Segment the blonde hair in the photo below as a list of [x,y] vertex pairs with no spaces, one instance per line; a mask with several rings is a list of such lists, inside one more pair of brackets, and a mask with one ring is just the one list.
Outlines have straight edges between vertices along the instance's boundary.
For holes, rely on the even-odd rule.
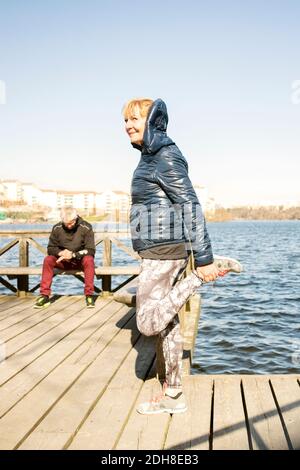
[[123,113],[124,118],[128,118],[133,116],[136,108],[138,107],[141,115],[142,117],[146,117],[150,108],[154,101],[154,100],[147,98],[135,98],[137,99],[132,99],[125,104],[122,111]]

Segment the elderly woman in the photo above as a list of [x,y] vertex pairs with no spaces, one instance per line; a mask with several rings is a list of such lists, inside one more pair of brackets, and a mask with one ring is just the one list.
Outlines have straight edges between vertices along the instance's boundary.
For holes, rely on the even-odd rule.
[[[160,99],[135,99],[128,102],[123,109],[126,130],[133,147],[141,151],[141,157],[133,175],[131,188],[132,204],[130,218],[133,249],[138,252],[142,259],[137,289],[136,306],[137,325],[141,333],[148,336],[160,335],[162,341],[166,378],[161,394],[147,403],[140,404],[137,410],[141,414],[172,413],[185,412],[187,408],[182,389],[182,363],[183,341],[180,332],[178,313],[189,298],[204,282],[212,281],[230,271],[240,272],[241,266],[234,260],[219,257],[217,263],[214,259],[210,241],[201,207],[188,174],[188,163],[176,145],[166,134],[168,116],[165,103]],[[188,257],[192,252],[194,260],[194,269],[191,274],[184,278],[180,277],[187,265]]]

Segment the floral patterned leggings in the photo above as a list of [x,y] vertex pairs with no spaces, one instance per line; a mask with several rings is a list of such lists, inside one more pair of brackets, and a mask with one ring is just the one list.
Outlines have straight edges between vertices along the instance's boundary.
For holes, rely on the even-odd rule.
[[185,278],[180,278],[184,271],[188,263],[188,259],[169,260],[149,259],[144,258],[141,262],[141,271],[138,277],[138,282],[136,298],[136,311],[137,325],[140,332],[147,336],[160,335],[162,342],[162,347],[166,370],[166,383],[169,388],[182,388],[182,364],[183,340],[180,331],[180,327],[178,313],[189,298],[203,283],[193,272]]

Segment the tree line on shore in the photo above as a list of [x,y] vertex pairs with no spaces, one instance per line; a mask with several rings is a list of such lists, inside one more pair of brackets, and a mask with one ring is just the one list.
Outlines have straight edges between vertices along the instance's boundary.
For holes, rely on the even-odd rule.
[[213,213],[206,213],[206,217],[207,221],[217,221],[244,220],[300,220],[300,206],[291,207],[287,207],[283,206],[243,206],[231,208],[220,208],[216,209]]
[[[208,222],[219,222],[237,220],[300,220],[300,206],[291,207],[279,206],[239,206],[241,207],[227,208],[218,208],[213,212],[206,212],[205,217]],[[43,211],[17,211],[9,210],[1,214],[1,208],[0,211],[0,215],[4,215],[0,219],[9,219],[15,222],[30,223],[44,223],[48,221],[47,217]],[[110,215],[106,214],[101,216],[87,215],[85,218],[92,223],[95,222],[104,221],[109,218],[110,222],[114,218]],[[128,220],[122,220],[122,222],[128,222]]]

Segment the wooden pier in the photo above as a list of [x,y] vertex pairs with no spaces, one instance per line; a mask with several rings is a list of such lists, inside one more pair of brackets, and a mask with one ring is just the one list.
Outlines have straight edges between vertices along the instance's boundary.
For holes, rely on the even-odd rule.
[[[19,243],[19,263],[16,267],[0,265],[0,282],[15,294],[0,296],[0,449],[92,449],[97,450],[176,449],[180,450],[253,449],[300,449],[300,375],[259,376],[255,375],[200,375],[190,376],[190,368],[197,331],[200,311],[200,295],[194,295],[180,313],[181,328],[184,336],[184,387],[189,411],[180,415],[141,416],[136,411],[136,405],[151,398],[159,389],[159,382],[155,376],[155,369],[163,376],[163,368],[160,344],[153,338],[142,336],[136,326],[134,302],[128,306],[116,301],[121,290],[133,282],[139,271],[138,265],[112,266],[112,244],[116,245],[134,258],[139,258],[113,234],[102,234],[97,241],[97,246],[103,242],[103,262],[96,270],[97,276],[102,282],[101,288],[97,287],[96,309],[86,309],[84,296],[53,296],[51,306],[43,310],[34,310],[35,297],[33,293],[40,285],[29,288],[29,276],[41,272],[41,267],[29,265],[29,246],[44,253],[46,249],[27,232],[0,234],[15,237],[0,248],[0,257]],[[113,290],[110,276],[124,274],[132,276]],[[49,231],[34,234],[44,237],[49,236]],[[74,276],[82,281],[82,273],[73,272]],[[11,278],[17,278],[17,287],[10,283]]]
[[85,309],[84,296],[65,296],[56,298],[50,307],[42,311],[33,309],[34,298],[21,299],[12,295],[0,297],[0,352],[2,359],[0,366],[0,449],[179,449],[300,449],[300,376],[241,376],[227,375],[213,376],[201,375],[185,377],[185,388],[189,410],[181,415],[141,416],[135,410],[136,404],[149,398],[158,390],[158,381],[154,378],[155,354],[155,340],[140,335],[136,326],[134,309],[113,301],[113,297],[97,298],[95,309]]

